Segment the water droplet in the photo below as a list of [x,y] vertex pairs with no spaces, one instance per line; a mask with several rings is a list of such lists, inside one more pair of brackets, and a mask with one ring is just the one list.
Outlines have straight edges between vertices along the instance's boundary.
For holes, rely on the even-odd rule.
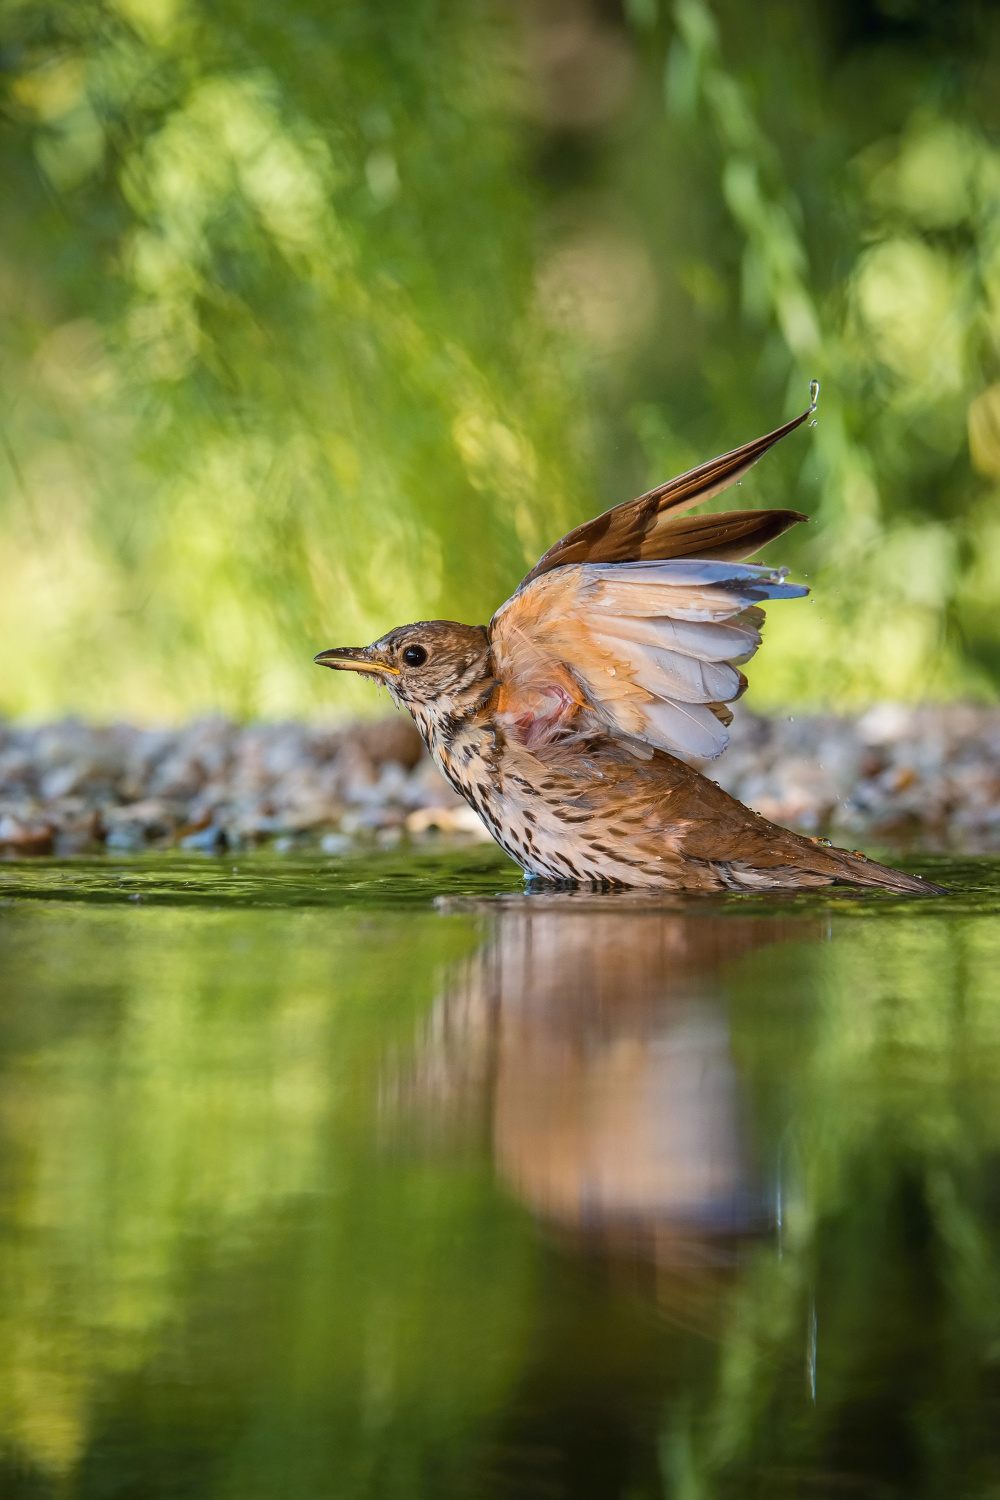
[[810,410],[815,410],[818,400],[820,385],[818,379],[813,379],[810,383]]
[[608,675],[614,677],[616,674],[616,669],[613,667],[607,667],[606,671]]

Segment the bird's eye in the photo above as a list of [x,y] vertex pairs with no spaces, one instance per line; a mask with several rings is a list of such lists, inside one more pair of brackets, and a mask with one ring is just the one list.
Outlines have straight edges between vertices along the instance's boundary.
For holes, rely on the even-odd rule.
[[414,667],[418,667],[424,664],[427,659],[427,652],[422,646],[414,645],[406,648],[402,654],[404,662],[409,666]]

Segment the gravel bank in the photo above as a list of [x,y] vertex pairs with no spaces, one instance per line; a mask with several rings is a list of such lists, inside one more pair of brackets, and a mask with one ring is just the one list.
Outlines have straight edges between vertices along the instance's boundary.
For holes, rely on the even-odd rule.
[[[434,770],[407,716],[335,730],[292,723],[241,727],[220,719],[202,720],[175,731],[121,725],[99,728],[71,720],[30,728],[0,725],[0,853],[9,857],[113,851],[121,853],[171,845],[212,853],[270,843],[280,851],[311,844],[334,856],[363,844],[391,845],[403,840],[487,838],[477,818]],[[1000,846],[1000,709],[965,706],[910,708],[881,704],[858,718],[818,716],[763,718],[744,712],[735,720],[732,745],[722,758],[701,768],[739,798],[777,822],[847,842],[868,838],[977,849]]]

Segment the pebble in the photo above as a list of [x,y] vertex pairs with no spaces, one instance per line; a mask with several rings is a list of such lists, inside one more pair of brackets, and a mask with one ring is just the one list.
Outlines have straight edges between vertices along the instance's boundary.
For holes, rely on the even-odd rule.
[[774,822],[842,843],[865,839],[902,844],[918,842],[925,848],[980,850],[1000,848],[1000,709],[981,705],[914,706],[882,703],[857,716],[757,716],[745,710],[733,721],[730,746],[718,762],[694,764],[727,791]]
[[[267,845],[280,853],[312,848],[330,857],[410,842],[490,840],[476,816],[436,771],[408,717],[400,716],[338,729],[291,723],[239,726],[220,718],[202,719],[179,729],[152,729],[123,724],[99,727],[72,719],[31,728],[0,723],[0,856],[75,855],[107,850],[119,854],[171,847],[215,855]],[[1000,848],[1000,708],[966,705],[910,707],[887,702],[856,716],[762,716],[739,710],[724,757],[697,767],[742,801],[776,822],[850,845],[864,839],[969,850]]]

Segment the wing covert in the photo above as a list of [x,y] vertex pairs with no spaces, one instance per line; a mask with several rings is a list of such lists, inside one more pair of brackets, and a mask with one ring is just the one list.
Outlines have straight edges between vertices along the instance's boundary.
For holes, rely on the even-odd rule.
[[724,706],[745,691],[746,679],[739,669],[760,646],[761,601],[804,596],[808,589],[785,582],[785,571],[743,563],[688,558],[612,564],[569,564],[547,572],[521,588],[494,616],[489,631],[499,686],[497,708],[500,723],[531,747],[601,732],[623,740],[640,755],[644,746],[711,759],[725,749],[730,715]]

